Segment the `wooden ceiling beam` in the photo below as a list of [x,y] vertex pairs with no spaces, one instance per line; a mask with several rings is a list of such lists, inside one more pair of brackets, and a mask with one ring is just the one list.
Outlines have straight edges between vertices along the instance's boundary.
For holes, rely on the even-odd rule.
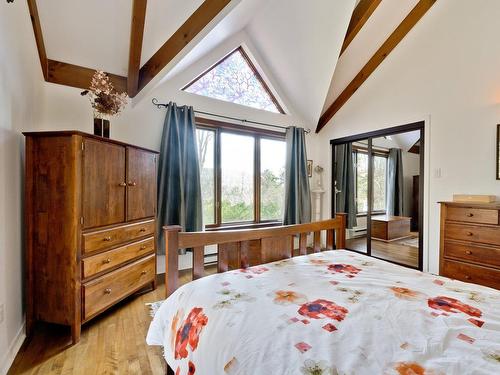
[[341,48],[340,55],[344,52],[349,45],[361,29],[378,6],[381,2],[381,0],[361,0],[356,7],[353,12],[346,34],[343,44]]
[[182,51],[186,46],[232,1],[230,0],[205,0],[200,6],[184,23],[158,50],[144,65],[140,70],[139,85],[139,91],[143,89],[158,73]]
[[[32,24],[40,62],[45,82],[49,82],[84,89],[88,89],[91,83],[91,79],[96,70],[49,59],[46,53],[43,37],[40,19],[37,7],[36,0],[27,0],[28,7]],[[119,92],[127,92],[127,78],[109,73],[108,74],[115,88]]]
[[36,3],[36,0],[27,0],[28,7],[35,38],[37,48],[44,79],[47,80],[48,74],[48,59],[46,53],[43,37],[42,30]]
[[143,38],[145,21],[147,4],[147,0],[133,0],[133,6],[131,24],[129,59],[127,83],[127,89],[129,97],[133,97],[138,93],[139,83],[139,76]]
[[319,120],[316,130],[316,134],[325,126],[376,69],[407,34],[418,22],[434,4],[438,0],[420,0],[395,30],[375,53],[355,77],[322,115]]
[[[48,82],[84,89],[88,89],[95,71],[96,70],[62,62],[48,59],[48,75],[46,81]],[[107,73],[115,89],[119,92],[127,92],[127,78],[122,76],[114,75],[116,74]]]

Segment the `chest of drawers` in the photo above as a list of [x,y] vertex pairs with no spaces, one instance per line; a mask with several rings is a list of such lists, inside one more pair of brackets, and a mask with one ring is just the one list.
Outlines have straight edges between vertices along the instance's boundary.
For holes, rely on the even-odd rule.
[[490,204],[473,204],[450,202],[441,202],[441,230],[440,253],[440,275],[493,288],[500,289],[500,204],[496,203]]

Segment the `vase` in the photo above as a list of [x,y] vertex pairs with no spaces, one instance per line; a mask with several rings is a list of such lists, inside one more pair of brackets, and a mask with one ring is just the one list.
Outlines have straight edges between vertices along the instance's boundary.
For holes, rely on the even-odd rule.
[[94,118],[94,135],[100,136],[106,138],[110,138],[110,124],[109,120],[98,118]]

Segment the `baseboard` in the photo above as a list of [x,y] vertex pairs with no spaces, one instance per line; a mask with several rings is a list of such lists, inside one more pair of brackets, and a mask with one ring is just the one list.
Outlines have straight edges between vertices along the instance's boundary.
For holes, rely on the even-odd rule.
[[10,368],[15,358],[26,338],[25,323],[23,323],[15,338],[9,347],[9,349],[0,362],[2,367],[0,369],[0,375],[6,375]]

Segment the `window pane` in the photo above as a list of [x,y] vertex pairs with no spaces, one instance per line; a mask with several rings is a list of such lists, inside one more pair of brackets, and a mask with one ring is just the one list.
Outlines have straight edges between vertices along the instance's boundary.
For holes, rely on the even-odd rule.
[[197,129],[197,142],[200,165],[200,175],[202,195],[202,201],[203,221],[204,225],[215,223],[215,186],[214,163],[215,159],[214,156],[215,132],[210,130]]
[[368,209],[368,155],[360,152],[356,152],[356,204],[358,213],[366,213]]
[[226,133],[221,133],[221,206],[222,222],[254,221],[254,138],[250,136],[245,136]]
[[284,197],[285,191],[284,187],[285,171],[286,145],[284,141],[265,139],[261,139],[261,208],[261,220],[282,220],[284,212]]
[[387,158],[380,156],[374,156],[373,161],[373,211],[386,211],[386,176]]

